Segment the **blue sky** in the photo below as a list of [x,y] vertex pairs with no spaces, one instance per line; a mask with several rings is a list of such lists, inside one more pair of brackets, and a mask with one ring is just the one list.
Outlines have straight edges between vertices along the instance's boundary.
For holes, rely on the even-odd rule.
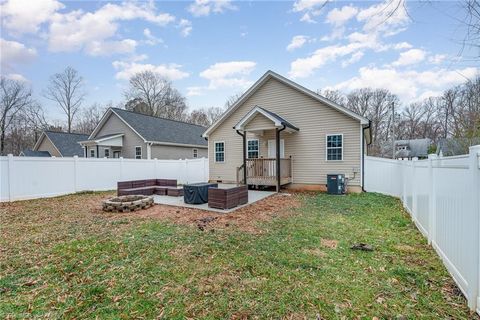
[[347,91],[366,86],[384,87],[399,95],[402,101],[410,102],[441,93],[443,89],[474,77],[478,72],[478,66],[469,59],[475,53],[468,48],[462,51],[459,43],[463,38],[465,31],[459,21],[463,19],[464,13],[459,2],[435,2],[431,3],[407,1],[396,14],[385,22],[385,15],[392,6],[392,1],[382,2],[333,1],[324,6],[322,1],[245,1],[239,2],[198,0],[194,2],[179,1],[175,2],[18,0],[2,0],[1,5],[2,18],[1,47],[1,75],[29,82],[51,119],[61,119],[61,113],[53,103],[40,97],[50,75],[71,65],[85,78],[86,106],[94,103],[121,102],[130,75],[142,70],[153,70],[172,80],[174,84],[186,97],[191,109],[213,106],[222,106],[230,95],[243,91],[269,69],[273,70],[313,90],[329,88]]

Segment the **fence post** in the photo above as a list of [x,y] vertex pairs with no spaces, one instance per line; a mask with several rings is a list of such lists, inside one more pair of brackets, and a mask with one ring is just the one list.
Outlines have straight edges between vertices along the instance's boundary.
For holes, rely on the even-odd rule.
[[8,171],[9,191],[9,201],[13,201],[14,199],[14,159],[13,154],[8,154]]
[[187,184],[188,182],[188,164],[187,159],[184,159],[183,162],[183,184]]
[[122,157],[119,158],[120,162],[120,174],[119,181],[123,181],[123,166],[124,164],[123,165],[124,160],[123,162],[124,158]]
[[475,224],[474,237],[474,244],[472,247],[476,265],[472,271],[474,276],[473,277],[472,285],[469,288],[468,306],[473,310],[475,310],[480,302],[480,235],[479,237],[480,229],[480,170],[480,145],[478,145],[469,147],[469,168],[471,180],[470,184],[471,186],[471,193],[468,198],[471,202],[472,216],[474,220],[471,222]]
[[73,189],[75,193],[78,191],[77,188],[77,184],[78,174],[77,169],[78,171],[78,157],[76,154],[73,158],[73,166],[74,174],[73,185]]
[[408,168],[407,166],[407,162],[404,160],[401,161],[402,165],[402,173],[403,179],[402,198],[402,203],[405,208],[406,198],[406,184],[408,179],[407,178],[406,179],[407,175],[406,176]]
[[207,182],[209,181],[208,166],[208,158],[204,158],[204,157],[202,158],[203,162],[203,174],[204,172],[203,177],[204,177],[203,181]]
[[417,213],[418,215],[417,205],[418,201],[417,200],[417,189],[416,185],[417,185],[414,181],[415,177],[417,162],[418,158],[413,158],[412,161],[412,174],[410,178],[411,187],[412,199],[412,205],[411,212],[412,218],[416,223],[417,221]]
[[152,159],[154,160],[154,175],[156,179],[159,178],[158,171],[158,159],[156,158]]
[[435,177],[434,170],[433,161],[438,158],[436,154],[428,154],[429,182],[429,189],[428,193],[429,197],[428,227],[428,242],[430,245],[435,242],[435,234],[436,218],[435,220],[436,212],[436,200]]

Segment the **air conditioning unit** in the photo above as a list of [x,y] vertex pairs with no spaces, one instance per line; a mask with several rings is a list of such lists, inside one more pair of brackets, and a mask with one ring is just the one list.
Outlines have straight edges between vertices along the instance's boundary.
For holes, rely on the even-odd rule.
[[346,192],[346,182],[345,175],[343,174],[328,174],[327,177],[327,193],[330,194],[338,195],[345,194]]

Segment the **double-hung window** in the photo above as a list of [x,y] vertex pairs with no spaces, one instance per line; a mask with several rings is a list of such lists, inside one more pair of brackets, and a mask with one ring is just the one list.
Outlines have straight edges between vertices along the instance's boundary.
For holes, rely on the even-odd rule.
[[330,134],[332,135],[327,135],[326,140],[326,160],[329,161],[339,161],[343,160],[343,134]]
[[104,157],[109,158],[110,156],[110,149],[104,149]]
[[136,146],[135,149],[135,159],[142,159],[142,147],[140,146]]
[[248,139],[247,142],[247,158],[251,159],[255,158],[259,158],[259,140],[257,139]]
[[215,158],[215,162],[220,163],[226,162],[225,161],[225,142],[215,142],[214,144]]
[[193,149],[193,158],[198,158],[198,149]]
[[95,149],[90,149],[90,157],[93,158],[95,157]]

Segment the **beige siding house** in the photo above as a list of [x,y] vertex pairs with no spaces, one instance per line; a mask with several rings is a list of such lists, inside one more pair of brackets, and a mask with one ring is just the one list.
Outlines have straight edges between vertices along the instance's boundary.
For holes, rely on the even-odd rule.
[[208,156],[206,139],[202,138],[202,133],[207,129],[201,126],[173,120],[150,116],[117,108],[109,108],[106,112],[97,126],[89,137],[80,143],[87,157],[94,157],[148,159],[186,159],[199,158]]
[[82,157],[84,156],[84,152],[78,142],[88,138],[88,135],[75,133],[71,133],[51,131],[43,131],[32,150],[24,150],[19,154],[22,156],[49,157],[71,157],[75,156]]
[[243,183],[246,178],[249,185],[270,185],[304,189],[325,190],[327,174],[344,174],[348,179],[349,191],[361,191],[363,183],[363,157],[365,141],[364,137],[370,122],[365,118],[269,70],[215,123],[203,135],[208,139],[210,180],[231,183]]

